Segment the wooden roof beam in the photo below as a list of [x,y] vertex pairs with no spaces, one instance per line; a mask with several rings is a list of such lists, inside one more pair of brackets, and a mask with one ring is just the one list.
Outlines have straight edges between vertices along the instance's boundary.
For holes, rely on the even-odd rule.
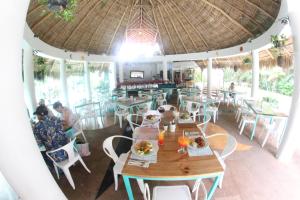
[[229,15],[223,10],[214,4],[206,0],[201,0],[201,1],[217,10],[233,23],[240,28],[245,32],[251,36],[254,36],[254,34],[252,33],[247,29],[243,26],[237,21]]
[[238,8],[234,6],[226,0],[223,1],[227,3],[226,4],[230,6],[231,9],[233,9],[237,10],[243,14],[245,16],[257,26],[258,26],[261,31],[265,31],[265,28],[260,24],[255,21],[255,19],[252,19],[254,18],[250,16],[245,12]]
[[119,29],[121,24],[122,24],[124,17],[125,16],[127,11],[130,6],[128,5],[125,10],[116,28],[113,35],[111,40],[110,41],[108,48],[106,49],[106,53],[110,52],[111,51],[111,47],[113,42],[115,38],[115,36],[117,33]]
[[159,37],[160,42],[161,44],[162,52],[165,56],[165,51],[162,40],[161,35],[157,21],[156,16],[154,11],[154,7],[152,1],[153,0],[149,0],[150,3],[152,7],[151,6],[152,13],[154,20],[154,22],[157,28],[157,30]]
[[96,0],[93,5],[90,6],[90,7],[85,14],[85,15],[81,20],[74,28],[71,32],[71,33],[64,42],[63,45],[64,47],[68,42],[83,24],[85,21],[91,14],[103,0]]
[[266,11],[259,6],[252,2],[248,0],[245,0],[245,2],[246,2],[254,7],[259,10],[267,16],[273,20],[275,20],[275,17],[274,17]]
[[199,49],[198,48],[196,44],[189,33],[186,29],[186,28],[180,19],[177,15],[172,7],[166,2],[166,5],[168,5],[170,9],[174,14],[176,18],[179,22],[181,25],[183,29],[187,34],[193,45],[195,49]]
[[209,46],[207,42],[204,38],[203,36],[196,27],[192,24],[188,18],[184,13],[178,6],[175,2],[171,1],[175,6],[179,12],[183,15],[186,20],[192,27],[195,31],[200,39],[202,40],[206,47],[207,48],[209,49]]
[[93,40],[97,32],[98,33],[100,29],[101,27],[102,29],[102,25],[104,21],[105,18],[106,20],[106,17],[109,13],[113,6],[117,1],[118,0],[114,0],[113,2],[104,15],[96,29],[92,35],[90,39],[90,41],[86,50],[87,51],[89,50]]
[[172,16],[171,18],[169,11],[168,13],[168,9],[166,9],[164,4],[159,0],[158,0],[161,4],[163,8],[169,17],[169,18],[174,29],[178,37],[181,42],[182,46],[183,46],[186,53],[189,53],[183,41],[181,36],[178,31],[173,21]]
[[176,49],[172,38],[169,32],[169,30],[168,30],[164,20],[163,16],[159,7],[157,7],[157,8],[159,12],[164,26],[168,35],[173,47],[173,49],[175,52],[175,54],[177,54],[177,50]]

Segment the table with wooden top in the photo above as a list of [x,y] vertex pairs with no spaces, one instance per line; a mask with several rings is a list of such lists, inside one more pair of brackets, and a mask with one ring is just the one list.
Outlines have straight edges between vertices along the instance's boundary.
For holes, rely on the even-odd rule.
[[251,109],[256,116],[255,118],[255,122],[253,126],[251,135],[250,140],[253,140],[255,133],[256,128],[259,118],[263,116],[267,117],[271,117],[270,118],[271,121],[273,117],[278,117],[285,118],[285,126],[286,126],[288,115],[285,114],[277,111],[269,104],[266,102],[261,102],[250,100],[244,100],[245,104],[247,105],[249,109]]
[[[168,181],[191,180],[196,180],[200,178],[210,178],[215,179],[208,193],[208,200],[210,200],[212,197],[220,180],[224,173],[224,170],[218,159],[215,154],[205,156],[201,156],[189,157],[188,153],[182,154],[178,153],[179,146],[177,141],[179,136],[182,136],[183,130],[190,131],[199,131],[195,123],[192,124],[177,124],[176,131],[175,133],[166,133],[165,136],[164,144],[159,147],[158,155],[157,159],[157,163],[150,164],[149,168],[143,168],[135,166],[125,164],[123,169],[122,174],[129,200],[133,200],[134,198],[130,182],[130,179],[155,180],[160,181]],[[172,120],[172,116],[169,112],[165,112],[165,118],[171,118],[168,120]]]

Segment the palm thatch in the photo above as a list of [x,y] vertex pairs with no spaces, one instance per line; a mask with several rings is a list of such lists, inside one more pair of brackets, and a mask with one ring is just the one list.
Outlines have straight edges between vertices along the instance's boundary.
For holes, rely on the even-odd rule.
[[[293,64],[293,55],[294,57],[293,43],[292,38],[289,38],[285,46],[281,48],[282,54],[282,58],[281,65],[278,65],[278,55],[274,54],[273,52],[273,48],[268,49],[260,51],[259,53],[260,67],[272,67],[279,66],[285,68],[291,67]],[[247,55],[222,58],[213,59],[213,67],[217,68],[232,67],[232,68],[236,67],[237,69],[246,70],[251,69],[252,65],[250,64],[252,63],[246,64],[243,62],[245,58],[250,58],[251,61],[251,54],[247,54]],[[207,66],[207,61],[203,60],[199,61],[197,61],[198,66],[202,68],[206,68]]]
[[[27,15],[27,22],[37,37],[49,44],[57,48],[73,51],[87,52],[95,54],[105,54],[114,55],[120,47],[120,45],[126,38],[126,30],[129,28],[133,30],[141,27],[139,23],[131,23],[138,20],[149,24],[143,31],[144,35],[154,36],[164,55],[184,53],[202,52],[234,46],[245,42],[250,38],[252,39],[257,37],[267,30],[273,23],[278,13],[281,2],[280,0],[78,0],[74,21],[68,22],[56,17],[44,5],[40,5],[37,0],[31,0],[29,9]],[[156,34],[151,29],[157,30]],[[141,13],[144,13],[141,18]]]

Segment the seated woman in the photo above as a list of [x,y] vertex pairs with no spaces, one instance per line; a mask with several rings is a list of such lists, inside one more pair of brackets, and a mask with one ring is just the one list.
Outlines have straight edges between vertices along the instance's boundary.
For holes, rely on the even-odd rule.
[[[66,135],[63,131],[62,128],[62,124],[61,120],[55,117],[48,116],[48,112],[47,107],[43,106],[38,106],[34,114],[37,115],[38,121],[34,126],[33,129],[34,134],[39,146],[44,145],[46,149],[46,151],[49,151],[57,149],[67,144],[68,143],[68,139]],[[53,159],[59,162],[60,161],[64,160],[68,157],[67,156],[63,150],[59,151],[52,155]]]
[[75,123],[77,119],[77,118],[70,109],[64,106],[58,101],[53,104],[53,109],[57,111],[57,112],[61,114],[61,119],[63,123],[63,127],[64,131],[66,131],[70,130]]
[[235,87],[234,82],[231,82],[230,86],[228,90],[229,90],[229,96],[233,98],[235,98],[235,93],[232,93],[235,91]]

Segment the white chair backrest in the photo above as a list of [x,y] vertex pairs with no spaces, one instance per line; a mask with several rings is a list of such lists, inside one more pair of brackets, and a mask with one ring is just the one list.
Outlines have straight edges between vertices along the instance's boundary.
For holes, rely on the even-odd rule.
[[118,157],[113,147],[113,139],[116,138],[124,138],[129,140],[133,140],[133,139],[128,137],[119,135],[114,135],[116,136],[112,136],[105,139],[103,143],[103,150],[107,156],[108,155],[115,163],[118,161]]
[[130,126],[133,132],[135,130],[135,126],[138,127],[140,126],[140,124],[134,123],[132,119],[134,117],[136,117],[136,122],[139,117],[142,118],[142,115],[134,114],[128,114],[126,118],[129,123]]
[[195,102],[189,101],[187,101],[186,108],[186,109],[188,112],[193,111],[193,105],[195,105],[195,108],[198,109],[200,108],[201,104]]
[[152,102],[150,101],[151,102],[147,102],[146,105],[147,110],[151,110]]
[[170,111],[172,107],[173,108],[175,112],[177,110],[176,107],[175,107],[171,105],[162,105],[158,107],[163,108],[164,108],[165,111]]
[[144,187],[143,196],[144,200],[151,200],[151,198],[149,186],[146,182],[144,185]]
[[211,116],[209,114],[203,115],[205,114],[199,114],[195,116],[197,117],[196,118],[198,117],[198,119],[201,119],[202,117],[203,121],[204,122],[197,124],[197,126],[203,135],[206,136],[206,130],[207,126],[211,119]]
[[224,160],[236,150],[237,145],[237,141],[234,136],[233,136],[229,134],[221,133],[217,133],[212,135],[207,136],[207,138],[210,138],[220,136],[227,136],[227,141],[225,146],[223,150],[220,155],[220,157]]
[[167,95],[166,91],[164,94],[163,92],[163,99],[166,99]]
[[61,150],[63,150],[67,153],[68,157],[68,160],[74,160],[75,156],[75,152],[77,151],[75,147],[74,148],[74,144],[76,139],[75,137],[74,139],[70,141],[70,142],[63,146],[59,148],[52,151],[47,151],[46,153],[49,158],[54,162],[56,163],[56,162],[51,156],[51,154],[57,152]]
[[273,133],[274,135],[283,134],[285,128],[286,120],[288,120],[284,117],[277,117],[273,116],[272,118],[267,118],[266,117],[265,122],[268,129],[268,132],[272,134]]

